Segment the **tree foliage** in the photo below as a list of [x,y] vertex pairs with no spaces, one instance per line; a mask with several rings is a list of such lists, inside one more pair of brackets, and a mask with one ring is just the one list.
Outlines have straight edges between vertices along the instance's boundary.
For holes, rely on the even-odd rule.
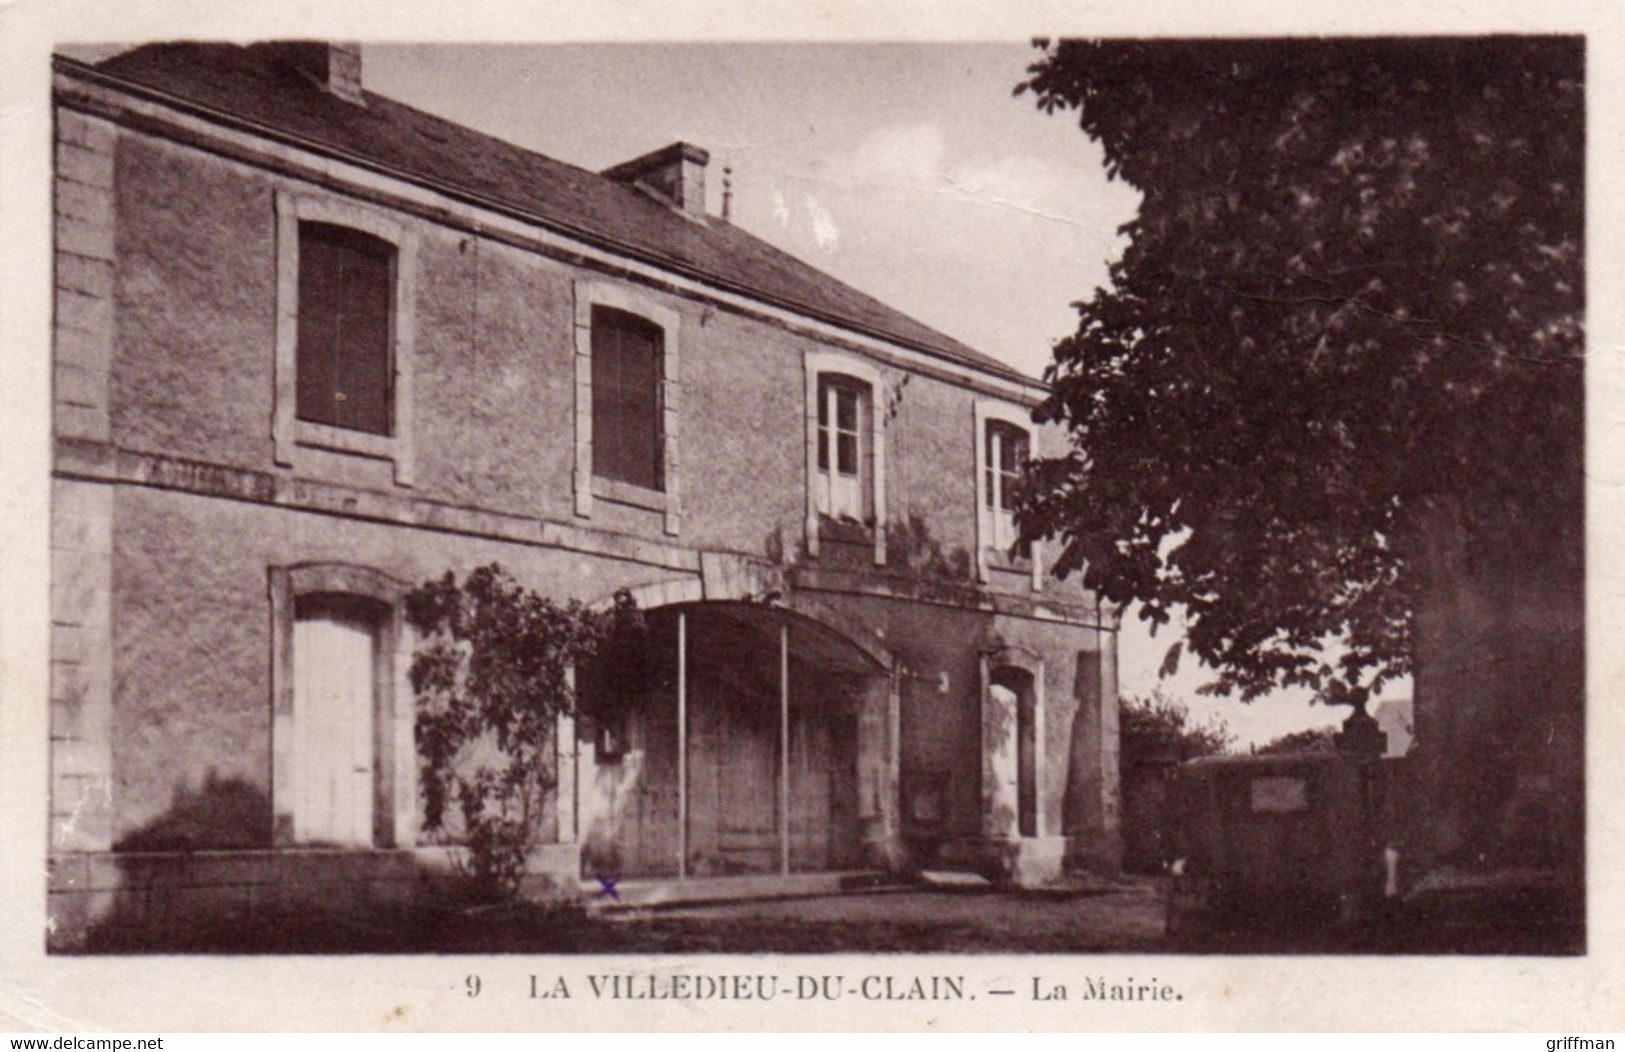
[[556,782],[554,751],[558,715],[577,711],[572,670],[642,626],[627,594],[621,593],[612,611],[594,611],[575,601],[559,604],[520,585],[497,564],[474,569],[461,584],[452,572],[418,587],[406,599],[407,618],[421,638],[409,672],[417,703],[416,732],[424,826],[430,832],[447,831],[449,808],[456,807],[468,873],[480,898],[510,898],[518,892],[527,856],[536,843],[546,793]]
[[1476,546],[1514,549],[1543,534],[1575,537],[1581,525],[1583,241],[1583,44],[1578,38],[1489,37],[1379,40],[1048,42],[1017,93],[1031,91],[1045,113],[1076,110],[1082,130],[1103,146],[1107,171],[1144,194],[1110,285],[1078,304],[1079,329],[1057,346],[1040,418],[1068,428],[1076,451],[1034,463],[1021,520],[1027,535],[1060,538],[1059,571],[1082,572],[1086,586],[1160,624],[1183,611],[1189,651],[1220,672],[1212,691],[1251,698],[1278,686],[1309,686],[1330,702],[1362,700],[1370,689],[1410,671],[1410,617],[1422,580],[1417,553],[1431,508],[1448,505]]
[[1327,726],[1292,732],[1278,736],[1255,750],[1256,755],[1279,755],[1330,752],[1336,751],[1336,736],[1338,729],[1334,726]]
[[1147,696],[1129,696],[1123,699],[1119,711],[1120,745],[1123,767],[1130,768],[1147,762],[1162,761],[1181,762],[1206,756],[1220,755],[1228,751],[1234,739],[1222,717],[1211,716],[1200,722],[1193,721],[1187,704],[1158,687]]

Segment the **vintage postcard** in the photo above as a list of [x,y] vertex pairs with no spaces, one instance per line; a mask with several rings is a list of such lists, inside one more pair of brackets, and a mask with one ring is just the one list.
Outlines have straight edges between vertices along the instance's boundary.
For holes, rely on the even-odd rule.
[[1229,1031],[1620,1030],[1618,609],[1619,143],[1621,14],[1602,5],[1509,4],[1467,14],[1195,4],[1169,10],[694,3],[666,6],[363,5],[343,15],[23,5],[3,13],[5,415],[1,676],[6,886],[0,1029],[20,1031],[939,1029]]

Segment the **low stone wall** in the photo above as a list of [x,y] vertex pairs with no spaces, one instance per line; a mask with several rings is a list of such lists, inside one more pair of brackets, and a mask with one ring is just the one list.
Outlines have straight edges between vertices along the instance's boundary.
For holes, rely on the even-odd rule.
[[173,853],[92,853],[61,855],[50,860],[47,948],[53,951],[77,951],[105,941],[116,944],[139,943],[144,936],[163,938],[306,910],[339,913],[352,910],[404,906],[420,893],[423,878],[411,850],[362,851],[306,850]]

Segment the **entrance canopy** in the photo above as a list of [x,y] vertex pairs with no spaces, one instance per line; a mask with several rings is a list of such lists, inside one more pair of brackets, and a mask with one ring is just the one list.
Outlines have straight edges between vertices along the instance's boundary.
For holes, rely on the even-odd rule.
[[588,691],[610,687],[623,695],[611,700],[584,698],[588,708],[623,713],[626,723],[615,735],[628,743],[623,759],[594,754],[594,797],[584,864],[625,876],[671,876],[803,872],[852,867],[860,862],[894,764],[890,713],[892,677],[877,655],[825,624],[774,604],[725,601],[681,603],[645,611],[646,641],[637,654],[621,650],[610,666],[588,671],[581,685]]
[[827,674],[872,675],[885,672],[886,668],[877,655],[830,626],[781,606],[746,602],[706,602],[663,608],[649,612],[650,616],[665,618],[678,614],[693,614],[689,629],[733,637],[741,648],[756,649],[758,645],[774,649],[779,646],[781,632],[788,632],[789,655],[792,661]]

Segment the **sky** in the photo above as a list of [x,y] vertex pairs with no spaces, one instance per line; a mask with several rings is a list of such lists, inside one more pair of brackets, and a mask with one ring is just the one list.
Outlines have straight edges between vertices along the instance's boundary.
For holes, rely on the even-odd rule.
[[[1011,94],[1037,53],[1030,43],[891,43],[745,44],[363,45],[364,84],[368,89],[584,168],[600,170],[682,139],[709,150],[708,203],[720,214],[727,179],[730,221],[861,290],[1033,376],[1041,376],[1055,341],[1076,327],[1074,304],[1109,282],[1108,267],[1126,245],[1118,230],[1138,208],[1138,191],[1105,177],[1100,150],[1067,114],[1043,115],[1029,97]],[[1286,732],[1335,723],[1345,712],[1311,706],[1302,692],[1242,703],[1197,695],[1212,674],[1187,657],[1173,678],[1160,682],[1157,672],[1179,632],[1171,625],[1153,639],[1130,610],[1120,637],[1120,693],[1144,696],[1157,686],[1188,702],[1194,715],[1222,717],[1243,749]],[[118,49],[75,51],[89,61]],[[1386,693],[1404,697],[1408,684]]]

